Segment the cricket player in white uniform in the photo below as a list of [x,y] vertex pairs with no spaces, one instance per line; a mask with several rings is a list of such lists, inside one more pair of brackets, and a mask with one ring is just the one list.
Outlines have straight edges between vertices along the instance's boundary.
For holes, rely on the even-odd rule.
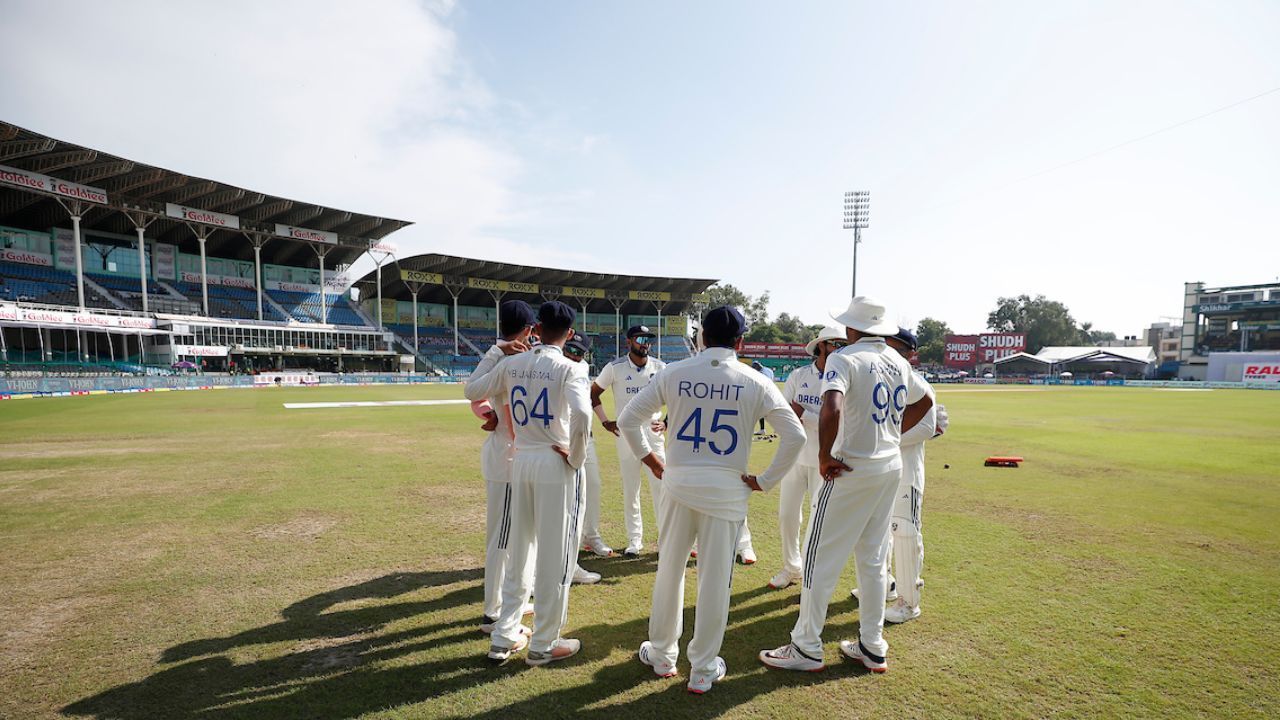
[[569,589],[576,564],[582,508],[583,481],[582,472],[591,424],[589,385],[586,366],[567,359],[562,350],[576,316],[573,308],[554,300],[540,306],[535,331],[543,344],[501,361],[493,372],[469,382],[477,385],[476,394],[500,394],[510,401],[516,449],[512,470],[512,493],[509,548],[512,566],[521,568],[536,545],[534,580],[534,629],[531,639],[521,632],[519,599],[528,596],[529,588],[523,575],[508,573],[503,582],[501,612],[491,638],[489,658],[499,662],[528,645],[527,664],[542,665],[574,655],[581,649],[580,641],[559,637],[567,616]]
[[823,404],[819,421],[819,463],[824,482],[813,507],[807,532],[799,615],[788,644],[759,653],[762,663],[779,669],[818,671],[825,669],[821,636],[831,595],[852,551],[862,598],[859,604],[860,638],[840,642],[841,652],[874,672],[886,671],[888,643],[883,638],[886,586],[884,571],[885,541],[902,466],[899,444],[901,433],[915,427],[933,403],[915,377],[908,362],[887,345],[883,337],[897,333],[897,325],[886,320],[885,307],[865,297],[855,297],[844,312],[832,316],[846,328],[851,345],[828,357],[823,386]]
[[783,387],[782,394],[801,421],[806,435],[806,442],[799,459],[781,483],[779,489],[779,527],[782,549],[783,567],[768,583],[771,588],[782,589],[802,578],[803,564],[800,549],[802,529],[804,498],[808,494],[811,505],[821,486],[822,480],[818,467],[818,420],[821,407],[821,393],[822,377],[828,355],[848,345],[844,327],[827,326],[823,328],[817,337],[806,344],[806,352],[814,358],[814,362],[791,372]]
[[[921,509],[925,480],[925,442],[945,434],[948,424],[948,417],[944,406],[936,404],[936,395],[931,385],[916,372],[915,377],[935,403],[916,426],[901,434],[900,449],[903,468],[900,482],[896,493],[886,556],[885,571],[889,572],[890,562],[898,580],[898,597],[885,611],[885,622],[902,623],[919,617],[923,581],[921,577],[924,554],[921,518]],[[909,361],[918,348],[917,337],[909,330],[901,327],[897,335],[887,339],[887,344]]]
[[[739,310],[725,306],[709,311],[701,324],[706,349],[693,357],[672,364],[635,397],[619,417],[621,432],[636,454],[664,483],[659,533],[659,553],[648,639],[639,649],[639,659],[664,678],[674,675],[682,628],[685,571],[691,548],[698,542],[695,630],[687,649],[691,668],[688,691],[703,694],[728,672],[724,660],[718,656],[727,622],[735,551],[741,526],[746,518],[751,490],[769,489],[780,481],[803,448],[804,434],[799,421],[774,384],[738,361],[736,354],[747,325]],[[746,474],[755,422],[766,416],[779,436],[779,446],[770,467],[757,478]],[[669,409],[670,427],[676,429],[666,455],[669,465],[654,450],[644,429],[665,404]]]
[[[606,391],[611,391],[615,399],[615,414],[620,415],[629,403],[666,365],[663,361],[649,355],[649,346],[655,334],[644,326],[633,326],[627,330],[628,353],[605,365],[591,387],[591,402],[605,429],[615,434],[623,492],[624,519],[628,540],[623,556],[637,558],[643,549],[643,525],[640,500],[642,477],[648,477],[655,510],[655,518],[661,526],[660,513],[661,482],[640,461],[619,433],[617,423],[608,419],[599,397]],[[644,431],[649,445],[659,457],[663,456],[665,441],[661,410],[659,407]]]
[[[581,543],[585,548],[602,557],[612,556],[612,549],[605,545],[599,533],[599,525],[601,480],[593,432],[588,441],[586,456],[583,468],[584,476],[584,494],[585,504]],[[590,351],[592,344],[590,338],[575,331],[566,342],[564,348],[565,357],[572,361],[585,364],[585,357]],[[601,577],[599,573],[590,572],[578,566],[572,581],[577,584],[593,584],[599,581]]]
[[[498,394],[481,392],[479,384],[469,380],[463,391],[469,400],[476,401],[487,400],[496,416],[497,425],[484,441],[481,453],[481,471],[486,483],[487,504],[483,615],[479,630],[487,634],[491,633],[501,609],[501,588],[510,568],[508,549],[511,493],[511,465],[514,452],[514,437],[506,398]],[[526,302],[515,300],[502,303],[499,309],[499,332],[505,340],[519,344],[526,343],[535,322],[535,312]],[[484,355],[471,378],[483,377],[505,357],[501,348],[495,345]],[[529,582],[532,578],[532,564],[521,567]],[[522,607],[527,598],[521,598]]]

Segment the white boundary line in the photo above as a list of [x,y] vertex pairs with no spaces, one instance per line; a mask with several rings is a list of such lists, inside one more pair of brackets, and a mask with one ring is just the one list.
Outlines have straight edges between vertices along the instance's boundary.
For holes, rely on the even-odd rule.
[[469,404],[469,400],[461,399],[448,399],[444,400],[419,400],[397,401],[361,401],[339,402],[289,403],[284,403],[283,407],[287,409],[317,409],[350,408],[389,407],[414,406],[427,406],[446,405]]

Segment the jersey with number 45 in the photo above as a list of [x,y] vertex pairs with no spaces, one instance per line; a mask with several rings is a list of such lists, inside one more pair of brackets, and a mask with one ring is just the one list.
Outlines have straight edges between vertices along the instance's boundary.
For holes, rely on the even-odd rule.
[[786,474],[803,447],[805,437],[802,426],[776,386],[759,373],[739,362],[734,351],[726,348],[709,348],[693,357],[669,365],[626,406],[617,423],[638,458],[651,451],[641,429],[657,409],[668,406],[666,468],[663,480],[664,491],[692,506],[714,513],[723,508],[730,521],[745,513],[748,490],[739,476],[746,471],[751,451],[753,426],[762,417],[768,420],[779,436],[779,445],[772,464],[756,480],[764,490],[772,487]]
[[583,464],[591,426],[590,395],[587,365],[568,360],[558,346],[540,344],[531,350],[506,358],[494,366],[493,370],[479,377],[473,374],[467,383],[464,392],[468,398],[500,395],[510,406],[517,453],[559,446],[569,451],[569,464],[578,469]]
[[899,449],[903,413],[907,407],[925,396],[925,388],[912,371],[911,365],[879,337],[865,337],[827,357],[822,394],[835,390],[843,393],[841,427],[831,450],[832,456],[851,467],[853,477],[864,477],[891,471],[902,467]]

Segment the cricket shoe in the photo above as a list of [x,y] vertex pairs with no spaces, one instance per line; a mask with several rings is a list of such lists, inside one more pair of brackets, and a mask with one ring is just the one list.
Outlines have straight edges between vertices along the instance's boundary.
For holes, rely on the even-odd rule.
[[577,565],[572,579],[572,584],[588,585],[598,583],[601,579],[601,574],[585,570]]
[[479,631],[482,633],[487,635],[492,633],[495,627],[497,620],[489,616],[486,615],[482,616],[482,621],[479,626]]
[[599,557],[612,557],[614,553],[613,549],[604,543],[602,539],[597,538],[584,542],[583,549],[592,553]]
[[[897,601],[900,597],[896,589],[896,580],[891,579],[889,583],[886,595],[886,603],[891,603]],[[858,588],[853,588],[850,593],[852,597],[860,600],[860,592]]]
[[871,672],[882,673],[887,672],[887,658],[875,655],[866,650],[859,639],[857,640],[844,640],[840,642],[840,649],[845,656],[858,661]]
[[892,623],[904,623],[919,617],[921,613],[919,607],[910,607],[903,598],[899,598],[896,602],[885,610],[884,618],[885,622]]
[[624,557],[632,559],[637,559],[643,550],[643,545],[641,541],[637,540],[630,541],[622,553]]
[[637,654],[640,661],[644,664],[650,666],[658,677],[667,678],[675,676],[677,672],[674,664],[657,661],[654,657],[655,651],[650,641],[644,641],[640,647]]
[[812,672],[820,672],[826,668],[821,659],[816,658],[806,655],[792,644],[788,644],[774,649],[761,651],[758,656],[761,662],[771,667],[779,669]]
[[773,589],[783,589],[796,582],[800,577],[785,568],[778,573],[769,581],[768,586]]
[[727,666],[725,662],[720,656],[715,657],[715,667],[713,671],[709,673],[699,672],[691,672],[689,683],[687,685],[688,692],[695,694],[704,694],[709,691],[714,683],[724,678],[727,673]]
[[542,652],[529,651],[525,662],[531,666],[539,666],[546,665],[552,662],[562,660],[577,654],[581,648],[581,641],[574,639],[560,639],[555,641],[550,650]]
[[743,565],[753,565],[758,561],[753,549],[749,547],[740,551],[737,555],[737,560]]
[[519,633],[515,644],[509,648],[504,648],[496,644],[492,644],[487,654],[488,659],[496,663],[503,663],[507,661],[513,653],[517,653],[525,649],[528,645],[530,637],[532,633],[531,629],[526,626],[520,626]]

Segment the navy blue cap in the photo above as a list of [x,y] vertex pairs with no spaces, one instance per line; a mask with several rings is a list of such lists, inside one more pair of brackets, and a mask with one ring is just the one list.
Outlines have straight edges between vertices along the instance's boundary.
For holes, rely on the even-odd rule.
[[590,337],[575,331],[572,336],[565,344],[565,349],[574,349],[580,354],[586,354],[591,350],[592,344]]
[[744,335],[749,327],[742,313],[735,307],[726,305],[715,308],[707,312],[703,320],[702,326],[704,334],[708,334],[715,338],[730,339],[735,339]]
[[545,302],[540,306],[537,316],[539,322],[549,330],[568,330],[576,320],[577,314],[573,308],[562,302],[553,300]]
[[512,335],[535,323],[536,319],[535,312],[529,304],[521,300],[509,300],[500,304],[498,313],[499,325],[499,331],[504,337]]
[[640,325],[630,327],[627,331],[626,336],[628,340],[638,337],[656,337],[656,333],[650,330],[647,326]]
[[912,350],[918,349],[918,338],[910,329],[900,326],[898,331],[893,337],[904,343]]

